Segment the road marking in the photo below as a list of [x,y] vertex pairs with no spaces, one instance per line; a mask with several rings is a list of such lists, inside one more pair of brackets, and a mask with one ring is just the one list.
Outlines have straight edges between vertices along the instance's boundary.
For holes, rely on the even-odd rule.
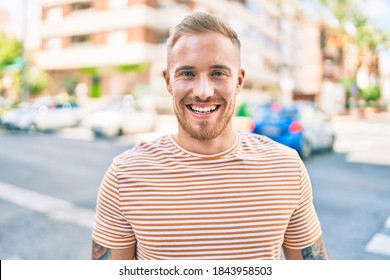
[[68,201],[56,198],[13,185],[4,182],[0,182],[0,198],[26,208],[45,214],[50,218],[58,221],[72,223],[87,228],[92,228],[95,212],[89,209],[80,207],[73,204]]
[[390,228],[390,216],[389,216],[385,223],[385,228]]
[[379,233],[374,235],[374,236],[366,246],[366,251],[372,253],[390,256],[390,236],[383,234]]
[[22,258],[17,255],[14,255],[12,256],[4,259],[7,260],[22,260]]
[[347,156],[347,160],[348,162],[361,163],[370,164],[385,165],[390,166],[390,161],[388,152],[368,150],[365,151],[361,149],[358,151],[350,151]]

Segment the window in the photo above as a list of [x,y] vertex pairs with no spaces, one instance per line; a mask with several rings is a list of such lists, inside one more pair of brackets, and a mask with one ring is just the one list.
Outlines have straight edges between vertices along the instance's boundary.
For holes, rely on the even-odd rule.
[[80,35],[76,36],[72,36],[71,38],[71,42],[72,46],[79,46],[90,45],[91,43],[91,36],[89,35]]
[[243,5],[246,5],[246,0],[231,0],[229,1],[236,2],[237,2]]
[[183,5],[183,6],[192,7],[190,6],[194,3],[190,3],[193,1],[183,0],[176,0],[177,3]]
[[45,48],[49,50],[51,50],[60,49],[62,46],[62,42],[61,38],[57,37],[55,38],[51,38],[46,41]]
[[63,15],[62,12],[62,8],[60,7],[53,7],[55,8],[50,8],[47,10],[47,14],[46,18],[47,22],[48,22],[52,23],[61,21]]
[[155,35],[156,39],[155,43],[166,43],[168,38],[169,38],[169,30],[155,30]]
[[72,12],[76,12],[81,11],[88,10],[92,8],[92,3],[90,2],[79,2],[81,3],[76,3],[72,4]]

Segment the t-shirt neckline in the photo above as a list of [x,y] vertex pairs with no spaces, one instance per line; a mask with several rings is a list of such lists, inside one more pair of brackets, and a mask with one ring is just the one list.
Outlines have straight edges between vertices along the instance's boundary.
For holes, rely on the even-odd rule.
[[235,141],[232,146],[227,149],[224,151],[214,154],[202,154],[189,151],[178,144],[171,134],[169,134],[167,135],[172,144],[180,150],[189,155],[200,158],[208,159],[215,158],[219,158],[228,154],[235,150],[238,145],[239,141],[239,133],[236,131],[234,131],[235,139]]

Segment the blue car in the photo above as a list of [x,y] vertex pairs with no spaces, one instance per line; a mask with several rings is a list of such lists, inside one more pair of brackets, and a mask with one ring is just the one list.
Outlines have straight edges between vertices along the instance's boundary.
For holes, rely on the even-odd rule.
[[255,126],[253,133],[264,135],[280,143],[290,147],[296,150],[302,158],[308,158],[314,151],[325,150],[332,150],[335,138],[334,133],[328,120],[323,112],[311,102],[299,102],[287,107],[275,103],[259,106],[255,111],[253,117]]

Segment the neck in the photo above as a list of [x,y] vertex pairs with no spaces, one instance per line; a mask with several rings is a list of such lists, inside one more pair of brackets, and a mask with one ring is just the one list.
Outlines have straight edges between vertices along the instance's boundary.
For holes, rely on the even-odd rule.
[[203,141],[195,139],[188,135],[184,130],[179,127],[178,133],[175,135],[173,135],[174,140],[183,148],[189,151],[194,153],[208,155],[215,154],[223,152],[227,150],[235,144],[236,138],[235,134],[230,124],[220,135],[213,139]]

